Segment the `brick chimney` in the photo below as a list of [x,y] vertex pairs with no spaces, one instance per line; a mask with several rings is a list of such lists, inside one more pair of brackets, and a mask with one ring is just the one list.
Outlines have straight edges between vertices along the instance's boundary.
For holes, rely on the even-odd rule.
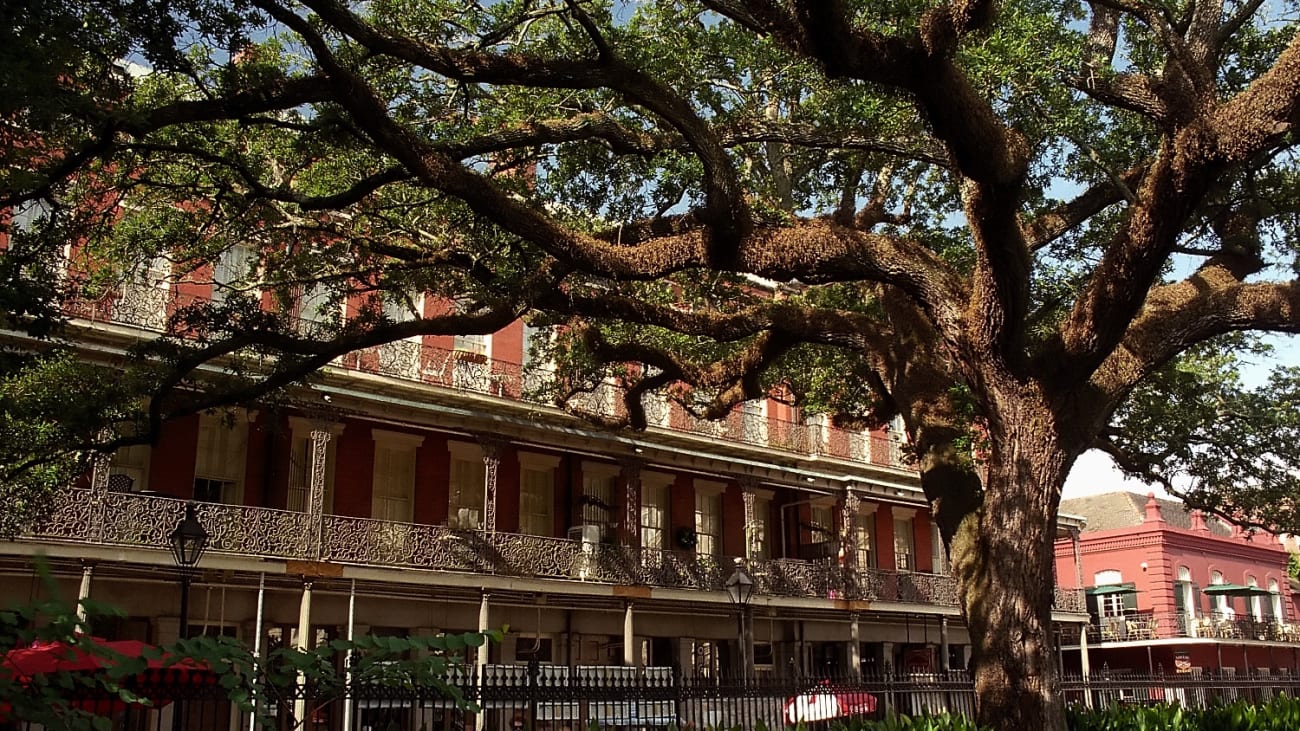
[[1165,521],[1163,517],[1160,505],[1155,496],[1154,492],[1149,492],[1147,496],[1147,501],[1145,507],[1144,523],[1164,523]]
[[1205,521],[1203,512],[1198,509],[1193,509],[1190,514],[1191,520],[1191,530],[1195,532],[1208,533],[1209,529]]

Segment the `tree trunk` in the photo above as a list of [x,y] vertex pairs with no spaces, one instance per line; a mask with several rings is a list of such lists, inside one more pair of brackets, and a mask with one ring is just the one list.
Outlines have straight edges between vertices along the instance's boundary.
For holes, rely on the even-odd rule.
[[1054,542],[1059,491],[1072,459],[1061,447],[1056,422],[1045,409],[1020,410],[990,426],[991,455],[988,461],[982,505],[962,520],[951,547],[952,561],[971,638],[978,723],[1000,731],[1044,730],[1065,731],[1064,707],[1059,692],[1058,667],[1052,640],[1051,608],[1054,588]]

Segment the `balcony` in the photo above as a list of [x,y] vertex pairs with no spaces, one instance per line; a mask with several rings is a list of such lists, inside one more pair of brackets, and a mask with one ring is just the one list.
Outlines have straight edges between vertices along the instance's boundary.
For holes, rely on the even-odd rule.
[[[1192,617],[1178,613],[1133,612],[1122,616],[1100,618],[1087,626],[1089,643],[1135,643],[1175,639],[1198,639],[1210,642],[1273,642],[1300,644],[1300,625],[1287,624],[1270,619],[1257,620],[1252,617],[1224,616],[1216,613],[1203,617]],[[1062,640],[1064,644],[1079,644],[1079,625],[1062,627]]]
[[[208,552],[257,559],[320,561],[387,568],[408,568],[550,580],[561,580],[720,592],[733,567],[733,559],[512,533],[456,530],[449,527],[327,515],[316,521],[306,512],[199,502],[196,515],[210,533]],[[103,492],[78,488],[57,492],[47,520],[20,540],[169,550],[168,534],[182,518],[186,501],[150,494]],[[935,574],[868,569],[854,570],[827,563],[790,559],[752,560],[748,567],[762,594],[770,596],[895,602],[947,607],[958,606],[955,579]]]
[[[897,438],[837,428],[829,424],[801,423],[735,410],[723,420],[700,420],[648,393],[644,402],[652,429],[669,434],[691,435],[738,445],[748,445],[804,458],[823,457],[913,471]],[[354,352],[335,360],[330,366],[349,372],[373,374],[405,382],[425,384],[494,399],[542,403],[536,395],[550,373],[547,368],[492,358],[480,353],[436,347],[412,340],[402,340]],[[92,321],[112,323],[161,335],[174,294],[158,287],[129,286],[100,301],[82,302],[71,308],[69,314]],[[607,416],[621,416],[623,388],[609,381],[579,405]]]

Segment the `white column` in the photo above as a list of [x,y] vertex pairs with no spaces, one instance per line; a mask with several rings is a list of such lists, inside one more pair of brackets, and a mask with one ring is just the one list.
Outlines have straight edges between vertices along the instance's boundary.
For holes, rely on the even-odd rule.
[[[345,698],[343,710],[343,729],[348,730],[352,729],[352,720],[354,701],[351,696],[351,688],[353,679],[351,671],[353,652],[350,646],[344,659],[345,667],[348,668],[345,674],[346,682],[348,689],[348,697]],[[355,603],[356,599],[355,578],[350,581],[348,612],[347,639],[350,644],[354,641],[356,627],[355,622]]]
[[635,647],[634,623],[633,606],[632,602],[627,602],[625,608],[623,636],[624,656],[623,660],[625,666],[632,667],[637,666]]
[[946,671],[950,670],[949,627],[947,617],[940,617],[940,650],[939,667],[941,671]]
[[[485,641],[477,650],[475,671],[478,685],[482,687],[484,676],[484,672],[489,661],[489,645]],[[481,632],[489,628],[489,615],[490,609],[488,592],[483,592],[481,596],[478,625]],[[484,731],[486,724],[486,714],[483,709],[475,715],[475,731]]]
[[[253,646],[254,663],[260,662],[261,658],[264,613],[265,591],[265,572],[259,575],[259,582],[256,607],[255,622],[253,630],[254,641]],[[257,715],[256,710],[249,717],[249,731],[256,731]],[[251,696],[253,707],[257,708],[258,701],[255,688]]]
[[861,665],[861,654],[860,631],[859,615],[856,613],[850,614],[849,639],[849,645],[847,654],[849,667],[848,670],[850,676],[856,676],[860,673]]
[[85,602],[90,598],[93,570],[93,566],[88,564],[83,567],[83,571],[80,583],[76,613],[79,624],[85,623],[87,616]]
[[[490,629],[489,620],[490,605],[489,604],[489,594],[485,591],[481,597],[479,613],[478,628],[481,632]],[[487,665],[489,661],[489,643],[485,642],[477,648],[477,654],[476,661],[478,665],[483,666]]]
[[[311,636],[311,616],[312,582],[304,582],[300,605],[297,633],[296,650],[305,651],[312,649]],[[306,699],[299,698],[294,705],[294,716],[297,723],[306,726]],[[300,686],[307,680],[301,672],[298,676],[298,682]]]

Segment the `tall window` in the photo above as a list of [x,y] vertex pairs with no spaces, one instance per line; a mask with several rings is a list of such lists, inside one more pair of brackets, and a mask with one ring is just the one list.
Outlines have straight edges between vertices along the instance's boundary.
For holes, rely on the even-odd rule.
[[611,526],[613,522],[613,507],[618,475],[618,468],[612,465],[605,465],[585,462],[582,468],[583,472],[582,518],[583,525],[595,525],[600,527],[602,537],[610,535]]
[[827,544],[834,541],[833,508],[829,505],[811,505],[810,510],[810,524],[811,544]]
[[410,523],[413,519],[413,502],[417,448],[423,439],[418,436],[376,429],[372,431],[375,439],[375,451],[371,516],[376,519]]
[[931,529],[931,545],[933,572],[937,574],[946,575],[948,572],[948,556],[938,524],[932,521],[930,525]]
[[148,478],[151,449],[149,445],[143,444],[120,448],[114,452],[109,469],[108,490],[116,492],[138,492],[148,488]]
[[[1226,618],[1232,618],[1235,613],[1229,602],[1229,598],[1222,594],[1216,594],[1212,596],[1212,609],[1219,617]],[[1225,583],[1223,574],[1218,571],[1212,571],[1210,585],[1221,585]]]
[[[1098,596],[1098,606],[1099,614],[1103,617],[1122,617],[1125,613],[1127,593],[1117,592]],[[1123,584],[1122,573],[1117,570],[1105,570],[1094,574],[1094,586],[1117,586]]]
[[222,252],[215,263],[212,278],[213,284],[212,301],[219,303],[224,302],[250,279],[251,270],[255,260],[252,247],[244,243],[236,243]]
[[718,555],[721,550],[721,511],[722,495],[721,490],[697,482],[695,498],[695,528],[697,540],[695,548],[698,555]]
[[1194,618],[1198,615],[1195,599],[1193,585],[1190,568],[1181,565],[1178,569],[1178,579],[1175,583],[1175,597],[1176,607],[1180,615],[1189,619]]
[[750,530],[749,540],[750,558],[757,559],[766,559],[771,557],[772,553],[769,543],[771,533],[771,498],[761,495],[756,495],[753,500],[754,522]]
[[299,299],[298,315],[304,327],[309,329],[312,325],[336,323],[340,318],[342,308],[330,286],[325,283],[317,282],[304,286]]
[[876,555],[874,523],[874,512],[867,513],[859,512],[854,518],[855,541],[857,554],[856,558],[858,568],[876,568]]
[[554,536],[554,504],[555,472],[554,468],[537,463],[523,464],[521,472],[520,507],[520,531],[526,534],[544,536]]
[[[1257,595],[1251,595],[1249,599],[1249,608],[1251,616],[1257,622],[1264,620],[1264,612],[1263,603],[1261,597]],[[1255,576],[1247,576],[1247,586],[1253,588],[1258,588],[1258,582]]]
[[1282,597],[1279,588],[1279,582],[1274,579],[1270,579],[1268,583],[1268,589],[1270,593],[1269,603],[1272,613],[1273,622],[1285,623],[1286,619],[1282,601]]
[[454,350],[475,355],[486,357],[488,349],[488,340],[489,336],[480,334],[472,335],[458,335],[454,337],[453,344]]
[[194,489],[194,498],[201,501],[236,504],[242,501],[242,485],[244,476],[246,456],[247,422],[240,413],[230,424],[217,415],[202,414],[200,418]]
[[466,445],[467,449],[460,449],[452,451],[449,492],[449,512],[451,525],[463,530],[478,530],[482,523],[485,495],[486,468],[480,451],[476,446]]
[[756,444],[766,444],[768,440],[767,404],[766,398],[747,401],[742,405],[742,417],[743,439],[748,442]]
[[896,516],[893,521],[894,535],[894,546],[897,571],[914,571],[916,567],[915,545],[913,530],[913,519],[909,517],[901,518]]
[[665,535],[668,522],[668,489],[666,485],[647,483],[643,478],[641,491],[640,520],[640,535],[642,549],[659,550],[665,548]]
[[167,321],[167,306],[170,295],[170,275],[172,271],[171,261],[162,255],[151,260],[137,263],[128,272],[113,306],[113,316],[116,321],[153,329],[161,329]]
[[[310,420],[299,417],[290,417],[291,433],[291,445],[288,492],[285,509],[297,511],[307,511],[310,488],[313,445],[310,434],[315,427]],[[325,485],[324,508],[327,513],[333,510],[334,470],[337,436],[342,425],[334,425],[333,433],[327,445],[324,472]]]

